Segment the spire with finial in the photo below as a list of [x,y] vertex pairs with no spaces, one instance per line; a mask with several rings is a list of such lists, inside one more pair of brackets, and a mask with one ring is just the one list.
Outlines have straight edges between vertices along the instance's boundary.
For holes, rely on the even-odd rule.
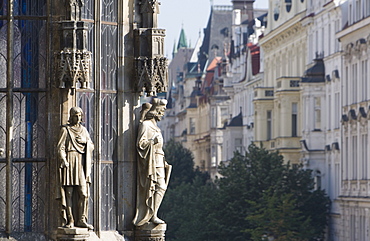
[[172,54],[172,58],[174,58],[174,57],[177,52],[176,44],[176,40],[174,40],[174,42]]
[[177,50],[181,48],[186,48],[188,47],[185,34],[185,32],[183,26],[180,33],[179,42],[178,40]]

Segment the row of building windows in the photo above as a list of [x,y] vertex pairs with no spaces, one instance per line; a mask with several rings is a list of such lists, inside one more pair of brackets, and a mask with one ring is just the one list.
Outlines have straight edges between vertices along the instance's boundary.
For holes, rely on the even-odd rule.
[[370,16],[370,0],[352,0],[351,2],[350,0],[348,12],[349,25],[351,25],[366,17]]
[[345,137],[345,150],[348,152],[343,154],[344,168],[343,167],[344,173],[344,180],[362,180],[366,179],[370,177],[370,172],[368,164],[368,148],[369,150],[368,143],[369,143],[368,138],[368,134],[363,134],[361,135],[356,135],[349,137]]
[[350,64],[345,67],[345,81],[344,86],[345,84],[344,93],[344,105],[348,105],[356,103],[367,100],[370,96],[368,96],[369,90],[368,91],[369,86],[368,83],[369,81],[368,68],[369,70],[368,61],[366,58],[366,60],[362,60],[355,63]]
[[309,39],[308,43],[310,52],[309,50],[307,57],[308,62],[310,62],[315,58],[317,53],[319,53],[323,55],[324,56],[328,56],[339,51],[340,47],[340,45],[338,39],[334,38],[333,39],[334,34],[338,32],[340,29],[340,21],[335,19],[334,23],[331,23],[325,24],[322,28],[315,31],[309,34]]

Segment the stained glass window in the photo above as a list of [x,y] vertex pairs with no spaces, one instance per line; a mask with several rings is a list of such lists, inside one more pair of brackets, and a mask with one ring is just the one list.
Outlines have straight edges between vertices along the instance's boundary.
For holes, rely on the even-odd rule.
[[[0,68],[7,71],[1,71],[0,76],[0,148],[9,148],[12,154],[7,160],[2,156],[0,160],[0,231],[10,230],[14,232],[43,232],[45,228],[45,209],[46,193],[44,184],[46,176],[46,136],[47,118],[45,110],[47,109],[46,92],[46,70],[47,48],[45,48],[48,34],[46,28],[46,0],[15,0],[13,8],[14,19],[13,26],[9,26],[7,20],[8,16],[7,7],[8,1],[1,1],[0,6]],[[11,186],[11,202],[7,203],[6,196],[8,191],[5,178],[10,174]],[[6,111],[12,113],[13,119],[11,123],[5,117],[10,114]],[[11,217],[11,227],[6,227],[7,218]],[[11,166],[11,173],[6,173],[7,165]],[[14,35],[6,35],[10,27]],[[10,134],[11,143],[6,143],[7,138]],[[8,131],[12,123],[12,132]],[[9,70],[13,76],[8,76]],[[11,65],[6,64],[11,60]]]
[[117,8],[118,10],[117,0],[103,0],[103,6],[101,16],[103,23],[101,27],[101,62],[102,66],[101,71],[101,82],[100,82],[102,91],[101,96],[101,137],[102,135],[101,145],[102,149],[101,156],[103,162],[101,168],[102,180],[101,180],[104,185],[102,185],[101,212],[102,230],[111,230],[116,228],[116,211],[115,207],[116,203],[115,196],[114,182],[116,154],[117,128],[117,107],[116,98],[117,94],[116,90],[117,82],[117,55],[118,49],[117,40],[118,36],[117,29]]
[[[47,22],[50,14],[47,9],[52,9],[54,1],[50,0],[13,0],[13,8],[14,20],[12,28],[13,36],[11,40],[8,39],[8,13],[7,7],[8,1],[0,1],[0,70],[6,70],[11,65],[12,79],[7,75],[7,71],[0,71],[0,148],[6,148],[7,135],[11,135],[11,174],[6,173],[8,159],[0,155],[0,232],[7,230],[7,217],[12,217],[11,228],[12,232],[44,232],[48,226],[46,222],[48,214],[45,204],[51,197],[45,197],[51,193],[46,188],[46,181],[51,167],[47,163],[54,163],[54,159],[47,162],[48,153],[53,146],[48,142],[48,99],[51,85],[49,81],[55,79],[50,63],[54,57],[54,52],[50,52],[50,42],[52,34],[60,33],[59,29],[54,29],[54,25]],[[118,47],[118,0],[83,0],[82,18],[88,25],[88,50],[92,52],[93,66],[92,81],[87,89],[78,89],[75,96],[76,102],[84,111],[84,123],[94,141],[95,147],[94,166],[92,176],[93,185],[90,189],[89,212],[89,222],[103,224],[99,230],[115,230],[117,225],[116,216],[117,162],[116,158],[117,148],[117,95]],[[7,102],[10,98],[12,102],[10,109],[13,116],[13,130],[12,134],[8,132],[10,124],[7,120]],[[6,201],[7,188],[6,181],[7,174],[11,177],[12,198],[10,203]],[[94,205],[100,201],[99,210]],[[100,178],[100,182],[95,182],[94,178]],[[8,80],[12,82],[11,86],[7,85]],[[8,60],[13,64],[8,66]]]
[[[117,96],[117,77],[118,29],[117,16],[118,0],[101,0],[101,9],[99,14],[94,7],[97,0],[86,0],[82,10],[82,18],[89,23],[88,42],[88,50],[93,52],[93,59],[96,61],[100,60],[100,67],[98,72],[93,65],[93,82],[91,86],[93,90],[78,90],[78,102],[85,113],[85,125],[92,136],[99,132],[100,138],[94,140],[96,149],[100,149],[100,156],[95,156],[96,163],[99,163],[100,168],[94,167],[94,174],[99,176],[101,183],[101,187],[97,187],[93,182],[92,192],[100,192],[100,194],[95,196],[101,199],[88,202],[92,209],[91,203],[99,201],[101,207],[98,211],[99,217],[94,217],[101,225],[100,230],[116,230],[116,202],[114,185],[115,175],[115,159],[117,135],[117,104],[116,100]],[[95,29],[99,29],[99,33],[95,34]],[[97,47],[101,51],[94,52]],[[94,19],[97,15],[101,19]],[[100,115],[97,115],[96,111],[100,111]],[[100,130],[93,130],[99,126]],[[100,85],[99,89],[93,88]],[[100,46],[95,45],[100,42]]]
[[92,19],[90,20],[94,19],[94,0],[85,0],[84,3],[84,5],[82,9],[82,19]]

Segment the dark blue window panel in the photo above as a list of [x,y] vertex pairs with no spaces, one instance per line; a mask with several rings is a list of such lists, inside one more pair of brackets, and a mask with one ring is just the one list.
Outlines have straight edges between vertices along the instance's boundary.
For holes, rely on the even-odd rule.
[[117,225],[116,208],[116,194],[114,190],[118,190],[114,187],[116,186],[115,180],[117,180],[116,171],[116,165],[112,163],[103,163],[101,166],[101,172],[102,184],[101,188],[102,192],[101,199],[101,218],[102,230],[106,231],[111,230],[115,230]]
[[[46,213],[45,202],[45,195],[46,191],[45,187],[46,173],[45,162],[26,163],[22,162],[15,162],[12,166],[12,230],[15,232],[43,232],[45,229],[45,218]],[[29,191],[27,186],[32,187],[32,192]]]
[[94,0],[85,0],[84,3],[83,7],[82,8],[82,19],[92,19],[93,21],[94,17]]
[[15,20],[14,35],[14,59],[13,63],[14,71],[14,87],[19,88],[46,88],[46,60],[47,62],[46,53],[46,21],[32,20]]
[[102,10],[101,17],[102,21],[113,22],[117,22],[117,16],[118,4],[118,0],[103,0],[102,3]]
[[7,69],[7,26],[6,21],[0,20],[0,70],[4,70],[4,71],[0,71],[0,88],[6,88],[6,81],[7,73],[5,70]]
[[[0,232],[4,232],[6,231],[5,227],[6,223],[6,181],[6,164],[4,163],[0,163]],[[1,133],[0,136],[1,138]]]
[[14,158],[46,158],[46,144],[47,134],[46,130],[47,124],[47,116],[45,110],[47,108],[46,101],[46,93],[14,93],[13,98],[13,103],[14,109],[13,113],[14,119],[13,144],[12,152]]
[[[83,124],[87,129],[93,141],[94,142],[95,142],[94,137],[95,136],[94,125],[95,121],[99,121],[98,120],[95,116],[95,93],[93,92],[86,92],[82,89],[80,89],[77,93],[77,98],[78,106],[83,109],[84,115],[83,120]],[[94,175],[95,171],[94,164],[93,164],[91,176],[92,185],[90,187],[90,193],[88,205],[89,205],[88,216],[88,223],[94,224],[94,186],[92,186],[95,184],[94,179]],[[96,151],[95,153],[94,151],[94,155],[93,160],[97,161]],[[96,148],[98,143],[94,143]]]
[[101,88],[105,90],[116,90],[117,74],[117,37],[118,39],[117,30],[117,26],[111,25],[102,25],[101,40],[101,69]]
[[82,108],[82,109],[84,113],[83,122],[84,125],[87,129],[92,139],[95,135],[94,126],[94,121],[96,121],[95,114],[95,107],[94,103],[95,93],[91,92],[77,92],[78,107]]
[[7,13],[7,0],[1,0],[0,3],[0,16],[5,16]]
[[[47,28],[46,22],[47,0],[14,0],[13,5],[15,18],[14,23],[14,37],[11,45],[8,44],[6,15],[9,1],[5,0],[0,0],[0,69],[7,70],[7,61],[13,61],[13,80],[14,85],[13,96],[13,122],[14,126],[11,145],[12,157],[12,171],[11,175],[12,195],[11,207],[12,225],[12,232],[45,232],[45,204],[47,172],[45,163],[46,159],[47,121],[46,87],[47,55]],[[0,157],[0,232],[5,230],[6,204],[6,191],[5,186],[6,182],[5,159]],[[9,96],[4,92],[0,94],[0,147],[5,149],[6,131],[6,101]],[[6,88],[7,71],[0,71],[0,88]],[[10,47],[13,51],[13,55],[8,57],[7,52]]]
[[95,53],[94,49],[95,43],[95,37],[94,24],[92,23],[88,23],[88,40],[87,47],[90,52],[92,52],[92,80],[89,84],[89,85],[91,89],[95,89],[95,81],[94,83],[95,77],[95,61],[94,61],[96,56]]
[[111,94],[102,94],[101,99],[101,161],[115,161],[116,159],[117,124],[117,112],[116,93]]
[[46,16],[46,10],[47,5],[46,4],[46,0],[15,0],[14,3],[14,15],[19,15],[38,16]]

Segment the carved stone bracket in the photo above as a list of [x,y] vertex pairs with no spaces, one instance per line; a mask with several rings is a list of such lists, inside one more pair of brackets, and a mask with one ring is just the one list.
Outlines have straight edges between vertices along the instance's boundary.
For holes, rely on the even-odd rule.
[[137,57],[136,60],[137,75],[138,83],[138,90],[142,96],[146,92],[148,96],[156,96],[158,93],[167,91],[168,82],[167,71],[167,58],[163,57],[156,57],[152,58],[144,57]]
[[135,231],[135,241],[165,241],[165,233],[167,226],[166,224],[162,224],[154,225],[150,223],[151,224],[146,224],[142,226],[137,228]]
[[65,49],[60,52],[59,61],[59,76],[60,84],[59,88],[66,88],[65,82],[69,82],[71,89],[76,88],[76,84],[78,81],[81,85],[81,88],[88,88],[88,83],[91,82],[91,71],[92,65],[91,56],[91,52],[86,50],[69,49]]

